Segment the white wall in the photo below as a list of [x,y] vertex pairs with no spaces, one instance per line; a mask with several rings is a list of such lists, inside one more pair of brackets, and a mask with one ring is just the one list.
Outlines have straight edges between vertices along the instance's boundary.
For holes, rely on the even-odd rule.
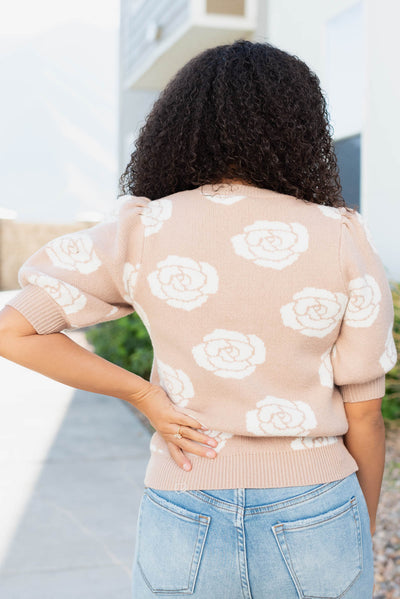
[[400,130],[399,110],[400,106],[400,81],[399,74],[400,41],[398,30],[400,15],[400,4],[392,0],[366,0],[367,30],[367,83],[366,116],[364,135],[364,147],[362,163],[362,185],[363,207],[379,252],[384,263],[388,267],[390,276],[400,281],[400,186],[399,182],[400,164],[400,152],[399,148]]
[[290,53],[297,55],[309,65],[318,75],[323,77],[324,71],[325,41],[323,25],[326,21],[354,4],[358,0],[259,0],[259,16],[258,20],[259,26],[253,39],[255,41],[267,41]]
[[366,49],[365,2],[359,1],[327,20],[324,24],[324,37],[325,61],[323,67],[324,80],[329,112],[334,130],[334,139],[340,139],[361,133],[364,127],[366,98]]
[[[400,79],[397,74],[400,49],[398,26],[400,15],[400,3],[389,0],[334,0],[259,0],[259,25],[253,41],[267,41],[299,57],[319,76],[322,90],[327,100],[336,139],[361,131],[362,146],[361,155],[361,187],[360,210],[367,221],[380,256],[390,278],[400,281],[400,217],[399,186],[396,174],[400,172],[400,154],[399,150],[400,122],[398,115],[400,103]],[[337,64],[334,63],[336,50],[333,35],[336,29],[343,38],[343,45],[337,40]],[[357,7],[362,4],[362,32],[357,21]],[[346,91],[352,96],[346,104]],[[357,60],[360,64],[357,73]]]
[[155,100],[158,96],[159,92],[146,91],[142,90],[131,90],[123,89],[120,94],[119,105],[119,146],[118,150],[119,162],[119,172],[122,173],[130,159],[130,155],[134,148],[133,141],[137,138],[140,128],[144,125],[146,117],[150,111]]
[[[400,155],[398,148],[400,129],[398,114],[400,103],[400,79],[397,74],[400,45],[397,29],[400,16],[400,3],[392,0],[258,0],[258,27],[252,39],[256,41],[267,41],[301,58],[319,77],[322,89],[327,101],[336,140],[361,131],[361,187],[360,210],[366,219],[389,278],[400,280],[400,244],[399,240],[400,208],[397,175],[400,170]],[[128,139],[134,139],[159,92],[135,91],[121,93],[120,119],[119,170],[123,171],[129,158]]]

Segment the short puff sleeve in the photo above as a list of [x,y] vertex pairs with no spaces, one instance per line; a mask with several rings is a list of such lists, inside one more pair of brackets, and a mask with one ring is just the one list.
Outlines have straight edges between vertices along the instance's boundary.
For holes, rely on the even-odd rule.
[[338,337],[331,353],[331,359],[335,383],[340,389],[344,402],[358,402],[383,397],[385,393],[385,374],[393,368],[397,361],[397,353],[393,336],[394,310],[391,288],[381,259],[378,254],[366,222],[358,211],[350,212],[342,210],[340,258],[343,281],[348,299]]
[[58,237],[43,246],[28,258],[18,270],[18,280],[22,290],[7,303],[19,311],[32,325],[39,334],[45,334],[89,326],[102,322],[117,319],[134,312],[133,303],[135,284],[140,267],[143,246],[144,228],[142,217],[150,200],[144,197],[124,196],[117,210],[102,221],[92,227]]

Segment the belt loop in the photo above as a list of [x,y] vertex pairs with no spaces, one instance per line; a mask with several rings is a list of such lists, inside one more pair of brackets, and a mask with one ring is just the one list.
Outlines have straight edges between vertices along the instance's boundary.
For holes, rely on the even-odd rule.
[[245,506],[245,489],[243,488],[236,488],[235,491],[234,496],[235,494],[235,501],[237,505],[238,506],[242,508],[246,507]]

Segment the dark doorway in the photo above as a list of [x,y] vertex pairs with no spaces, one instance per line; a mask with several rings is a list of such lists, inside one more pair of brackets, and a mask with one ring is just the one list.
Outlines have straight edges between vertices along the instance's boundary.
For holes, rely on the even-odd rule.
[[361,162],[360,158],[361,150],[361,135],[358,134],[335,141],[334,143],[338,164],[343,196],[346,204],[360,211],[360,168]]

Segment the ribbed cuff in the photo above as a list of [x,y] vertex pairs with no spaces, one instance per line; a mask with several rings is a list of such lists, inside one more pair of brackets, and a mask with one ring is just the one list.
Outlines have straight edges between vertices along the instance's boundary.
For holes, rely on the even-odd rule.
[[382,398],[385,394],[385,373],[384,375],[366,383],[357,384],[341,385],[340,388],[344,403],[345,402],[354,402],[365,401],[378,398]]
[[61,307],[41,288],[31,284],[27,284],[19,293],[6,303],[19,311],[32,325],[39,334],[47,334],[60,331],[69,327],[69,323],[65,319]]

